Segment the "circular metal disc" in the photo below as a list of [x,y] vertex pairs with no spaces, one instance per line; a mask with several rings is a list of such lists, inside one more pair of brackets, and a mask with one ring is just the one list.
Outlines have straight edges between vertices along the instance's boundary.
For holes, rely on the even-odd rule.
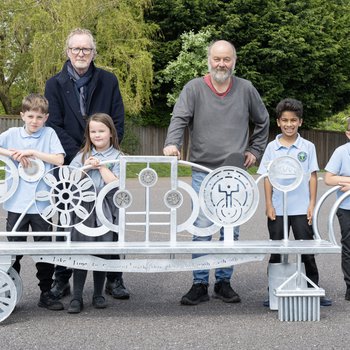
[[18,170],[19,176],[24,180],[28,182],[35,182],[37,181],[44,175],[45,171],[45,166],[43,161],[39,159],[31,159],[30,162],[30,166],[25,168],[20,164],[19,163]]
[[0,269],[0,322],[4,320],[11,314],[14,309],[16,305],[17,299],[17,290],[15,284],[10,276],[4,271]]
[[151,168],[144,168],[139,174],[139,182],[145,187],[151,187],[155,185],[158,179],[158,176],[155,170]]
[[290,156],[283,156],[273,160],[268,167],[268,177],[270,181],[272,186],[278,190],[285,192],[291,191],[295,189],[299,186],[302,181],[304,176],[302,167],[300,163],[297,159]]
[[213,171],[206,176],[203,181],[200,189],[199,198],[201,207],[205,215],[213,222],[221,226],[238,226],[250,219],[255,212],[257,208],[259,200],[259,192],[255,181],[249,173],[237,167],[222,167]]

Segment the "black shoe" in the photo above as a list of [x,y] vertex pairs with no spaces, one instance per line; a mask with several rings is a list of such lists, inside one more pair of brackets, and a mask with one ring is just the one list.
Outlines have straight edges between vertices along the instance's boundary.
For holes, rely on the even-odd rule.
[[266,307],[270,307],[269,299],[265,299],[263,302],[263,306]]
[[46,292],[42,292],[39,299],[38,306],[41,307],[51,310],[57,311],[62,310],[64,309],[63,304],[54,297],[50,291]]
[[345,296],[345,300],[350,301],[350,288],[347,288],[347,290]]
[[113,298],[118,299],[129,299],[130,297],[129,291],[128,291],[124,285],[123,280],[122,278],[111,282],[107,280],[106,283],[105,289],[105,293],[112,296]]
[[51,291],[52,295],[58,300],[70,294],[70,286],[69,282],[63,282],[59,280],[54,280],[53,287],[52,285]]
[[80,313],[82,311],[83,307],[83,301],[78,299],[72,299],[70,303],[69,307],[67,311],[72,314]]
[[332,299],[328,298],[324,296],[322,297],[320,297],[320,306],[331,306],[332,304]]
[[104,297],[102,296],[94,296],[93,298],[92,305],[97,309],[103,309],[107,307],[107,304]]
[[198,284],[193,284],[189,292],[182,297],[181,302],[182,305],[196,305],[202,302],[208,301],[209,299],[208,290],[208,286],[204,284],[200,283],[196,283]]
[[230,282],[224,281],[220,281],[215,284],[213,297],[216,298],[220,299],[225,302],[228,303],[237,303],[241,302],[241,300],[238,294],[234,291],[230,285]]

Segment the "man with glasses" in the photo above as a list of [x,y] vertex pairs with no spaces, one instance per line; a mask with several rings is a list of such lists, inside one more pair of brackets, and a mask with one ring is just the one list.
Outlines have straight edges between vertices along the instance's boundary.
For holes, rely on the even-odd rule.
[[[49,117],[46,124],[55,130],[66,153],[65,164],[69,164],[82,146],[87,117],[95,113],[106,113],[112,117],[117,133],[119,145],[123,139],[124,129],[124,107],[117,77],[113,74],[95,66],[94,61],[96,54],[96,45],[93,35],[89,30],[77,28],[71,31],[67,38],[65,50],[68,58],[61,71],[46,82],[45,95],[49,102]],[[121,272],[107,273],[106,292],[118,299],[129,299],[129,293],[123,283]],[[72,271],[64,267],[58,266],[55,273],[55,280],[52,291],[58,299],[70,293],[69,279]],[[112,256],[116,259],[120,256]]]

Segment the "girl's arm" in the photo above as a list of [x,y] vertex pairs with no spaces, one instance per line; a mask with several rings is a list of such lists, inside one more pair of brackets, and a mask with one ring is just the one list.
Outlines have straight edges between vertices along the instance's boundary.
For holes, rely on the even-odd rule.
[[104,165],[102,165],[99,167],[99,171],[104,182],[107,184],[114,181],[118,180],[118,177],[109,169]]
[[93,167],[90,169],[98,169],[103,180],[106,184],[107,184],[118,179],[118,177],[110,170],[105,166],[107,165],[100,165],[100,161],[96,158],[91,156],[92,157],[87,158],[84,164],[85,166],[89,165]]

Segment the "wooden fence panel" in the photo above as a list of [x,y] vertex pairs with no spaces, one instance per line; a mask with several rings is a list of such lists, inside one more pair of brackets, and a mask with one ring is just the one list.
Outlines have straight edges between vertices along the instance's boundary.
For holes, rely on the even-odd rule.
[[[344,132],[309,130],[300,130],[300,134],[305,138],[314,143],[316,148],[320,170],[324,168],[333,152],[337,147],[345,143],[347,139]],[[137,126],[133,126],[132,131],[139,141],[139,147],[136,153],[140,155],[162,155],[163,147],[167,132],[167,128],[159,128],[151,126],[143,127]],[[17,127],[24,124],[19,116],[0,116],[0,133],[11,127]],[[188,156],[188,147],[189,141],[188,134],[186,132],[182,154],[185,160]],[[270,133],[269,140],[273,140],[276,136],[276,131],[271,131]]]

